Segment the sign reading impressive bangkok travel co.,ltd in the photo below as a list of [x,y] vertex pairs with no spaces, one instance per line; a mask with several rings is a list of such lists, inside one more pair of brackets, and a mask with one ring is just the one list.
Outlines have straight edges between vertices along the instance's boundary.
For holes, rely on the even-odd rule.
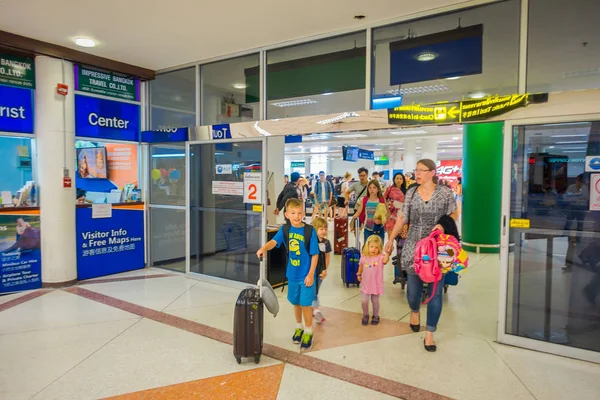
[[528,95],[519,95],[495,96],[479,100],[472,100],[457,102],[450,102],[430,104],[419,104],[405,105],[388,110],[388,122],[391,124],[397,124],[402,125],[436,123],[434,124],[457,123],[462,123],[483,120],[494,117],[527,105]]
[[108,72],[99,71],[81,66],[75,65],[74,69],[75,83],[75,90],[121,99],[135,101],[139,101],[139,80],[131,77],[125,77]]
[[5,85],[33,89],[35,88],[35,65],[33,59],[26,58],[9,55],[0,54],[0,85]]
[[0,85],[0,131],[4,132],[25,133],[34,133],[34,117],[33,90]]
[[75,132],[76,136],[102,139],[111,139],[129,141],[138,141],[140,132],[140,106],[138,105],[75,94]]

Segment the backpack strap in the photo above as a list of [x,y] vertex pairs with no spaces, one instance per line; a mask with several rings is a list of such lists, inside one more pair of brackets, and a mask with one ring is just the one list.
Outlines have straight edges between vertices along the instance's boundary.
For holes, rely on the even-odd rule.
[[284,245],[286,249],[286,252],[288,252],[289,235],[291,226],[292,225],[285,223],[282,228],[282,232],[284,237]]
[[[310,256],[310,242],[314,228],[308,224],[304,224],[304,242],[306,251]],[[284,245],[286,249],[286,252],[289,252],[288,247],[290,230],[292,226],[289,224],[284,224],[282,229],[284,238]]]

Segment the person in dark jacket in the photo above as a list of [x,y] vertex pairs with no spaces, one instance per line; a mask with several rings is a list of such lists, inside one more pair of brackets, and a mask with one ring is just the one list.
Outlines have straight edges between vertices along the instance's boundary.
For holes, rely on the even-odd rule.
[[300,177],[299,173],[295,172],[291,174],[289,183],[285,185],[283,189],[279,195],[277,199],[276,208],[274,211],[274,215],[279,215],[280,211],[284,211],[285,205],[287,201],[292,198],[299,198],[298,188],[297,185]]

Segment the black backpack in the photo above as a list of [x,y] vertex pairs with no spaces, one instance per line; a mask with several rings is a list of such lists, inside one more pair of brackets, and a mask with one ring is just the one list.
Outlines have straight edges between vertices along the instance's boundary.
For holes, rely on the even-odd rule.
[[[310,254],[310,243],[312,235],[314,229],[312,225],[304,224],[304,242],[307,254],[311,255]],[[289,234],[292,225],[288,224],[283,225],[284,245],[286,249],[286,252],[289,252],[288,246],[289,242]]]

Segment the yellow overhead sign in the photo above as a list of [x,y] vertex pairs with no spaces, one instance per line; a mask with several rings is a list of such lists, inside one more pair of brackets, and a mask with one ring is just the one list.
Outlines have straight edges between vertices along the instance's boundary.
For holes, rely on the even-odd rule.
[[482,120],[488,119],[527,105],[528,95],[508,95],[506,96],[494,96],[479,100],[472,100],[457,102],[426,104],[416,104],[399,106],[392,109],[388,109],[388,122],[391,124],[398,124],[403,125],[407,124],[448,123],[458,123]]

